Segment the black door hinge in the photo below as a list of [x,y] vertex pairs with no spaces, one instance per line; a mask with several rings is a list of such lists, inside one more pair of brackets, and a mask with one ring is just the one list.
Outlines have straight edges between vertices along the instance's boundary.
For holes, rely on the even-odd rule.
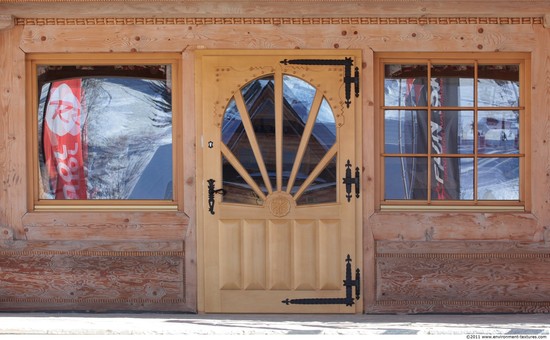
[[354,76],[352,76],[352,72],[353,60],[350,56],[343,59],[294,59],[288,60],[287,58],[280,62],[285,65],[317,65],[334,66],[341,65],[345,67],[345,71],[343,80],[345,85],[346,105],[349,109],[351,102],[351,84],[354,84],[355,97],[359,97],[359,82],[360,84],[359,68],[355,66],[354,72]]
[[360,198],[360,172],[359,167],[355,167],[355,177],[351,177],[352,170],[351,169],[351,164],[350,160],[348,160],[345,166],[346,166],[346,177],[343,178],[343,182],[346,186],[346,197],[349,203],[350,201],[352,196],[351,192],[352,188],[351,190],[352,185],[355,185],[355,194],[356,198]]
[[[343,284],[346,288],[346,297],[342,298],[315,298],[293,299],[288,298],[282,301],[281,302],[287,305],[294,304],[304,304],[308,305],[327,304],[344,304],[347,306],[353,306],[356,300],[360,299],[361,282],[360,271],[359,267],[355,270],[355,280],[352,280],[351,258],[348,253],[346,260],[346,277],[344,281],[343,279]],[[352,291],[355,287],[355,298]]]

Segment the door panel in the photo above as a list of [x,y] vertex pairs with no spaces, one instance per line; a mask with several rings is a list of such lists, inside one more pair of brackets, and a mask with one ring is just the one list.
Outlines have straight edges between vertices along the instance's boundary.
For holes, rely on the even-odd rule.
[[[199,106],[202,117],[202,165],[197,171],[204,186],[197,196],[204,202],[199,227],[200,266],[202,270],[201,297],[205,312],[272,313],[354,313],[362,310],[361,300],[351,306],[326,304],[316,305],[281,303],[287,299],[336,298],[345,297],[346,255],[351,255],[354,267],[361,268],[361,250],[356,248],[356,241],[360,236],[361,197],[348,201],[342,179],[345,175],[346,161],[359,165],[361,152],[355,131],[359,120],[359,99],[353,98],[349,108],[345,103],[344,66],[318,65],[284,65],[281,61],[287,58],[326,59],[342,59],[352,57],[355,65],[361,65],[359,51],[313,51],[202,51],[198,53]],[[209,197],[208,180],[213,180],[216,192]]]

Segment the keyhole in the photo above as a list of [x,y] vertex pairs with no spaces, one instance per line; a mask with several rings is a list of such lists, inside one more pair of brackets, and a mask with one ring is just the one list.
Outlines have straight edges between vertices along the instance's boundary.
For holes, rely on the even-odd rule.
[[214,143],[211,141],[209,141],[208,144],[208,148],[213,148]]

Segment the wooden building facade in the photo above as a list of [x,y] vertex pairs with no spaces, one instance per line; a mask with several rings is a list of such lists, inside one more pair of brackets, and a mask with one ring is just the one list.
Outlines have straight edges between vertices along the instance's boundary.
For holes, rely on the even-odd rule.
[[[162,1],[0,0],[0,311],[155,311],[253,313],[454,313],[549,312],[550,299],[550,2],[542,0],[421,1],[411,0],[294,0],[282,1],[168,0]],[[113,127],[151,131],[138,123],[148,104],[159,114],[150,125],[165,130],[136,138],[138,144],[158,146],[167,139],[168,153],[147,157],[169,157],[163,168],[142,169],[143,173],[166,174],[169,180],[135,189],[127,196],[99,197],[104,187],[132,181],[133,151],[107,165],[96,158],[96,167],[124,168],[129,176],[107,183],[101,171],[87,199],[68,200],[47,192],[46,119],[53,119],[47,110],[63,79],[87,80],[86,105],[106,119],[130,109],[115,98],[120,92],[136,101],[127,121],[113,120],[99,128],[98,139],[121,133]],[[70,181],[78,176],[72,161],[56,165],[63,179],[70,177],[62,192],[77,191]],[[70,144],[52,153],[59,159],[78,153]],[[85,152],[88,159],[105,151],[102,144],[87,145]],[[145,84],[163,85],[145,104]],[[351,273],[346,281],[347,254],[351,261]],[[89,122],[86,138],[92,138],[94,123]],[[109,98],[113,111],[97,100]],[[125,90],[133,76],[140,81]],[[451,101],[457,95],[467,102]],[[44,84],[52,91],[44,96]],[[490,182],[501,175],[505,181]]]

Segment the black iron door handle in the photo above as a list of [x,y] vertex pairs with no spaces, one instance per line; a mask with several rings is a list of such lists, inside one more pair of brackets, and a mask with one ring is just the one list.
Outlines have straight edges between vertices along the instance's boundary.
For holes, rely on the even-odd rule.
[[215,180],[213,179],[209,179],[208,181],[207,179],[208,185],[208,198],[209,212],[213,215],[215,214],[214,209],[215,200],[214,198],[214,194],[221,194],[222,196],[226,194],[226,190],[222,189],[215,189]]

